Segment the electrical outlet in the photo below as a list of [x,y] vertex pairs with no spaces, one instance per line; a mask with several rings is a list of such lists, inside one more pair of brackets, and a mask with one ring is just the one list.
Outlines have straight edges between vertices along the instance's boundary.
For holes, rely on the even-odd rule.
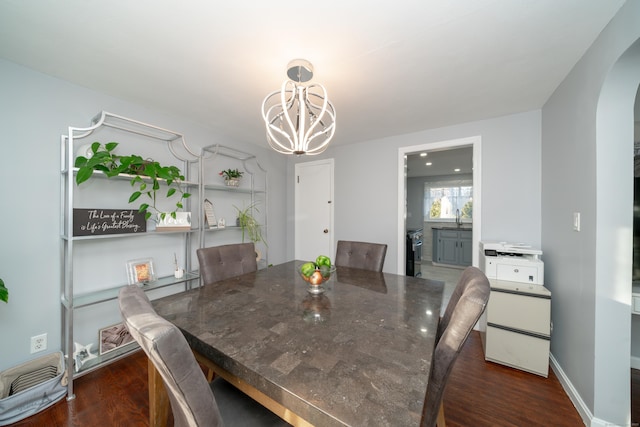
[[46,350],[47,346],[47,333],[31,337],[31,352],[32,354],[38,352]]

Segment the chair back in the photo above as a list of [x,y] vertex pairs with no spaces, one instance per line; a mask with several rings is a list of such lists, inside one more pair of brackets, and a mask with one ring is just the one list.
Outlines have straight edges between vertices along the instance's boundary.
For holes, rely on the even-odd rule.
[[231,277],[235,277],[243,274],[256,271],[257,267],[256,255],[254,243],[235,244],[223,245],[215,247],[201,248],[197,250],[200,274],[204,285],[220,281]]
[[334,264],[339,267],[348,267],[380,272],[382,271],[386,254],[387,248],[386,244],[353,241],[344,241],[340,240],[337,244],[336,258]]
[[145,293],[135,284],[120,289],[118,301],[123,320],[133,338],[137,341],[162,377],[170,402],[176,427],[197,426],[222,426],[222,419],[214,395],[185,338],[178,328],[158,315],[153,308]]
[[482,271],[474,267],[467,267],[463,271],[453,292],[450,298],[444,314],[439,321],[436,342],[437,344],[450,322],[454,312],[461,297],[468,285],[474,278],[479,278],[486,277]]
[[439,326],[436,344],[422,415],[421,427],[435,427],[445,388],[453,366],[469,334],[484,311],[490,295],[490,284],[484,273],[475,267],[470,266],[465,269],[456,287],[440,324],[443,328],[441,333]]

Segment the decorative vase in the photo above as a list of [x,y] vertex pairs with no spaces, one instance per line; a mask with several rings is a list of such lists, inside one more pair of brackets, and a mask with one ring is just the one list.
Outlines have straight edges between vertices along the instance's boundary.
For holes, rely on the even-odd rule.
[[226,178],[225,180],[225,184],[228,186],[234,187],[238,187],[240,182],[241,181],[237,178]]

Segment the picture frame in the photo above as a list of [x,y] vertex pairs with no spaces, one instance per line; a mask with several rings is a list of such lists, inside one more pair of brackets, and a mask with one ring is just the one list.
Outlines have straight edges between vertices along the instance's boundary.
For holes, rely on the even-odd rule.
[[123,323],[120,323],[100,329],[98,334],[99,350],[99,354],[102,355],[116,350],[122,347],[130,345],[136,342],[131,335]]
[[175,219],[172,215],[168,214],[165,215],[164,220],[161,213],[157,214],[156,228],[156,232],[169,231],[186,231],[191,229],[191,212],[175,212]]
[[210,200],[206,199],[204,201],[205,222],[211,230],[212,227],[213,228],[219,227],[219,223],[216,219],[214,212],[213,204]]
[[152,282],[157,279],[154,268],[153,259],[151,258],[142,258],[140,259],[131,260],[127,262],[127,271],[129,284],[135,284],[142,285],[146,283]]

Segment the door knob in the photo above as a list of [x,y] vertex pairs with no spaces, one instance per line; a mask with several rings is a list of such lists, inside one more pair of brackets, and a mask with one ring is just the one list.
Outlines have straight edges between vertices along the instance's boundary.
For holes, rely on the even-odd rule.
[[328,233],[328,229],[324,229],[323,231],[326,235]]

